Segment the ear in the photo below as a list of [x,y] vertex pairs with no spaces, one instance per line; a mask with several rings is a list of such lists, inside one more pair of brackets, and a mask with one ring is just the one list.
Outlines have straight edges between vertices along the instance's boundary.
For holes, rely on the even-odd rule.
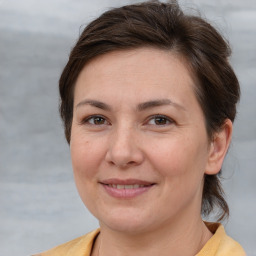
[[216,174],[220,171],[226,154],[229,147],[232,135],[232,127],[233,127],[232,123],[230,119],[226,119],[223,126],[222,126],[221,130],[214,134],[214,136],[210,145],[208,160],[206,168],[205,174],[212,175]]

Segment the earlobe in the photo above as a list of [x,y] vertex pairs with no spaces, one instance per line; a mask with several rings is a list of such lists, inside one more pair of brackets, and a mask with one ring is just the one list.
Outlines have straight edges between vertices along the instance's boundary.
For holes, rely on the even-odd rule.
[[229,147],[232,135],[232,127],[233,127],[232,123],[230,119],[226,119],[226,120],[220,131],[217,132],[214,136],[211,143],[209,153],[205,174],[212,175],[217,174],[220,170],[226,154]]

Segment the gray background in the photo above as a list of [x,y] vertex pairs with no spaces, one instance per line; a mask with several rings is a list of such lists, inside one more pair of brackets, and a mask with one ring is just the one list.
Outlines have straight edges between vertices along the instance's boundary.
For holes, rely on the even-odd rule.
[[[97,222],[87,211],[80,200],[73,181],[68,145],[65,143],[61,122],[58,116],[58,79],[72,45],[78,37],[80,26],[87,23],[109,7],[118,6],[125,3],[134,3],[139,1],[96,0],[92,1],[72,0],[0,0],[0,252],[0,256],[19,255],[27,255],[45,250],[90,231],[97,226]],[[233,141],[224,168],[224,184],[231,210],[231,216],[226,226],[228,232],[243,245],[249,255],[256,255],[256,221],[255,217],[256,207],[255,201],[256,189],[256,74],[256,0],[227,0],[205,1],[201,0],[179,1],[185,7],[199,8],[210,21],[218,27],[231,43],[234,54],[231,61],[241,83],[242,97],[239,107]]]

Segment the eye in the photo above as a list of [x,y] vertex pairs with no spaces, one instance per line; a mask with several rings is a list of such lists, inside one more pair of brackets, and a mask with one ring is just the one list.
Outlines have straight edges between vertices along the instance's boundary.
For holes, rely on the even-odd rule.
[[108,125],[109,123],[103,116],[95,115],[89,117],[85,119],[84,119],[82,123],[84,124],[95,125],[99,126],[102,125]]
[[164,115],[155,115],[151,117],[150,118],[147,123],[150,125],[164,126],[167,125],[174,123],[174,121],[170,118]]

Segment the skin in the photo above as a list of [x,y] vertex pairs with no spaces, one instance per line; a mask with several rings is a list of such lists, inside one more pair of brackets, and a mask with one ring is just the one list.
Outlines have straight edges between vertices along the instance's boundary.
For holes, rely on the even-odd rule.
[[[232,130],[232,121],[227,120],[218,134],[210,141],[206,132],[204,115],[194,93],[195,82],[183,59],[173,53],[150,48],[141,48],[134,50],[118,51],[105,54],[94,59],[83,68],[75,85],[73,118],[70,147],[75,180],[81,198],[86,206],[99,221],[101,232],[96,241],[92,255],[170,255],[170,251],[175,255],[195,255],[212,236],[202,220],[200,215],[204,174],[216,174],[220,169],[230,141]],[[109,179],[118,179],[122,181],[134,179],[152,184],[145,192],[130,198],[123,197],[118,198],[109,194],[102,183]]]

